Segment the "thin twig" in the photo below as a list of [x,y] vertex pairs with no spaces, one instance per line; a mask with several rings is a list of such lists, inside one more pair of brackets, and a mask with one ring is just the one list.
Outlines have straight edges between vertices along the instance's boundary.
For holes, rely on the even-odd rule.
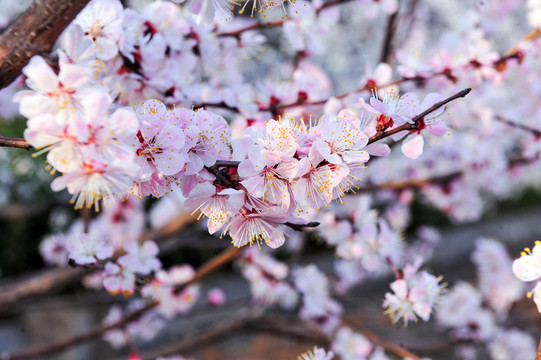
[[382,133],[374,135],[369,139],[368,144],[371,144],[375,142],[393,135],[402,131],[407,131],[416,130],[419,121],[429,114],[440,108],[450,102],[458,98],[465,97],[471,90],[471,88],[467,88],[453,95],[446,99],[435,104],[431,107],[420,114],[416,116],[412,119],[412,123],[407,123]]
[[[266,28],[282,26],[286,20],[278,20],[280,21],[264,22],[259,22],[237,30],[226,32],[219,33],[215,36],[222,37],[234,37],[240,40],[240,35],[245,32],[255,30]],[[323,4],[320,8],[316,9],[316,14],[318,14],[325,9],[333,6],[348,2],[353,0],[333,0]]]
[[284,20],[279,20],[281,21],[265,22],[259,22],[243,28],[234,31],[228,32],[218,33],[217,36],[220,37],[235,37],[239,39],[241,34],[248,31],[254,30],[271,27],[281,26],[284,22]]
[[541,136],[541,129],[536,129],[523,124],[518,123],[505,118],[501,116],[497,115],[495,119],[503,123],[513,127],[527,131],[535,135],[536,136]]
[[[382,63],[390,63],[391,52],[393,40],[397,26],[397,24],[399,9],[397,11],[390,15],[387,24],[386,31],[381,51],[379,62]],[[399,7],[400,2],[398,2]]]
[[243,316],[232,320],[224,324],[220,324],[201,334],[184,340],[179,342],[176,340],[174,344],[164,347],[160,347],[160,349],[148,354],[142,356],[142,360],[150,360],[173,355],[178,355],[193,349],[198,349],[209,343],[218,339],[237,334],[239,330],[246,326],[251,319],[248,317]]
[[422,179],[414,179],[402,181],[393,181],[385,182],[378,184],[369,185],[360,187],[359,189],[355,190],[355,194],[359,193],[363,193],[376,191],[381,190],[401,190],[411,188],[420,188],[428,184],[440,183],[444,183],[452,180],[462,175],[462,171],[458,171],[450,173],[431,177]]
[[302,231],[307,228],[312,228],[317,227],[321,224],[318,222],[309,222],[305,224],[296,224],[288,222],[287,222],[283,224],[289,227],[295,231]]
[[[536,28],[526,35],[522,40],[522,42],[527,41],[531,41],[535,39],[540,36],[541,36],[541,30],[540,28]],[[503,56],[506,57],[512,57],[521,51],[518,44],[512,48],[507,51]]]

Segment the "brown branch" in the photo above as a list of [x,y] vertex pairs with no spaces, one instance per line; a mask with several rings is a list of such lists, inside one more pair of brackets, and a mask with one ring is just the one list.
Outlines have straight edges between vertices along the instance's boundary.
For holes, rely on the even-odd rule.
[[344,3],[351,1],[353,0],[332,0],[325,3],[319,8],[316,10],[316,14],[319,15],[321,11],[322,11],[327,8]]
[[299,339],[317,343],[323,346],[329,346],[331,341],[328,337],[306,324],[303,324],[298,318],[294,319],[272,316],[243,315],[224,324],[212,328],[206,332],[144,355],[141,357],[145,360],[157,359],[155,358],[182,354],[193,349],[198,349],[216,340],[239,334],[239,332],[251,330],[257,332],[264,332],[269,333],[275,336],[286,336],[289,338]]
[[[28,150],[32,148],[32,147],[25,139],[19,138],[11,138],[1,137],[0,135],[0,147],[11,147],[20,148]],[[1,82],[1,77],[0,80]]]
[[236,112],[240,112],[239,108],[235,106],[231,106],[227,105],[223,100],[222,102],[216,103],[203,103],[195,105],[192,107],[195,109],[210,107],[216,107],[220,108],[225,109]]
[[397,8],[397,11],[391,15],[389,17],[387,24],[386,31],[383,43],[379,62],[389,63],[390,58],[393,39],[397,27],[397,23],[399,10]]
[[535,359],[537,360],[541,360],[541,341],[540,339],[537,350],[536,357]]
[[471,90],[471,88],[467,88],[451,96],[450,97],[435,104],[431,107],[420,114],[414,117],[412,120],[413,123],[407,123],[393,129],[373,136],[369,139],[368,144],[371,144],[375,142],[400,132],[403,131],[407,131],[416,130],[419,121],[429,114],[440,108],[450,102],[458,98],[465,97]]
[[[126,313],[122,318],[115,322],[110,324],[104,324],[98,325],[88,331],[58,342],[27,350],[17,353],[4,355],[5,358],[12,360],[28,359],[50,355],[63,351],[74,346],[101,336],[107,331],[124,326],[130,322],[136,320],[143,314],[159,305],[158,301],[153,301],[148,303],[142,308]],[[222,266],[233,260],[240,255],[240,249],[236,248],[229,248],[225,251],[201,266],[197,271],[194,277],[187,282],[184,286],[192,284],[211,274]]]
[[[531,41],[535,39],[540,36],[541,36],[541,30],[540,28],[536,28],[525,36],[522,40],[523,41]],[[509,58],[513,57],[521,51],[517,45],[507,51],[503,56]]]
[[59,0],[35,0],[0,37],[0,89],[6,87],[19,76],[23,68],[29,61],[32,56],[51,51],[56,40],[67,26],[86,5],[90,0],[75,0],[71,1]]
[[228,32],[218,33],[217,36],[220,37],[236,37],[238,40],[243,32],[254,30],[271,27],[281,26],[284,22],[284,20],[278,20],[280,21],[266,22],[259,22],[243,28],[234,31]]
[[354,192],[359,193],[371,192],[381,190],[401,190],[409,188],[420,188],[428,184],[441,183],[445,183],[454,179],[462,175],[462,171],[457,171],[451,173],[432,177],[423,179],[414,179],[403,181],[391,181],[378,184],[369,185],[361,187]]
[[49,269],[40,273],[16,282],[12,284],[5,285],[0,287],[0,314],[8,310],[10,306],[25,298],[40,295],[63,288],[66,286],[77,282],[86,275],[93,271],[82,268],[75,269],[69,268],[59,268],[57,269]]
[[246,326],[251,319],[247,317],[239,317],[241,318],[234,319],[224,324],[213,327],[208,331],[201,334],[162,348],[151,353],[142,356],[142,360],[147,360],[158,359],[156,358],[181,354],[193,349],[198,349],[205,345],[223,337],[232,336],[236,334]]
[[529,126],[512,121],[502,117],[503,116],[496,115],[495,119],[507,125],[520,129],[527,131],[533,134],[538,137],[541,136],[541,129],[537,129],[529,127]]
[[283,224],[286,226],[287,226],[295,231],[302,231],[307,228],[313,228],[318,226],[321,224],[318,222],[309,222],[305,224],[296,224],[288,222],[287,222]]
[[240,162],[238,161],[228,161],[218,160],[211,168],[217,169],[220,167],[238,167],[238,166]]
[[105,325],[99,325],[84,333],[76,335],[68,339],[55,343],[27,350],[17,353],[4,355],[4,358],[11,360],[20,360],[46,356],[57,353],[79,344],[98,337],[108,331],[125,325],[132,321],[136,320],[147,311],[158,305],[158,302],[151,302],[139,309],[130,312],[126,314],[120,319],[113,323]]
[[253,321],[248,324],[248,328],[256,331],[269,333],[276,336],[283,336],[300,340],[308,340],[317,343],[322,346],[328,347],[331,343],[331,339],[320,331],[314,326],[304,322],[298,318],[290,317],[266,316]]
[[[220,37],[234,37],[240,39],[241,34],[248,31],[261,29],[265,28],[281,26],[286,20],[278,20],[280,21],[264,22],[259,22],[237,30],[228,32],[219,33],[215,36]],[[348,2],[353,0],[333,0],[323,4],[323,5],[316,10],[316,14],[318,14],[325,9],[333,6]]]

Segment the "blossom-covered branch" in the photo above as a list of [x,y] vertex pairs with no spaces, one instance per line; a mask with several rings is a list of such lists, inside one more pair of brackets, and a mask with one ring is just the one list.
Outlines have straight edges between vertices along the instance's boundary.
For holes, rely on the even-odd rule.
[[370,144],[403,131],[419,131],[425,128],[426,126],[424,119],[426,116],[434,112],[444,106],[448,103],[456,99],[464,97],[472,90],[469,88],[461,91],[441,101],[436,103],[426,110],[412,118],[411,121],[402,125],[387,131],[377,134],[376,134],[369,139],[368,144]]

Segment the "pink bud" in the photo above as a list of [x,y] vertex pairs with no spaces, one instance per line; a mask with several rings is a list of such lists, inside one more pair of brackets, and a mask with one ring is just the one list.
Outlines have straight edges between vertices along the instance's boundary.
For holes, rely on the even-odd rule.
[[212,288],[208,293],[207,298],[208,302],[213,306],[217,307],[222,305],[225,301],[225,294],[223,290],[219,288]]
[[128,360],[142,360],[142,358],[136,353],[132,353],[128,358]]

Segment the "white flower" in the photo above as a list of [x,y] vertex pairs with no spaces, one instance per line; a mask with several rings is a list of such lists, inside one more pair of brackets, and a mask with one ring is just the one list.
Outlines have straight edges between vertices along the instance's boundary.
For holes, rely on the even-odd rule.
[[93,233],[88,234],[84,233],[72,235],[68,242],[69,258],[80,265],[87,265],[96,263],[98,259],[103,260],[112,256],[114,252],[113,247],[107,243],[105,239],[101,234]]
[[125,246],[127,253],[118,259],[118,262],[121,266],[126,268],[133,272],[142,273],[140,274],[146,275],[161,268],[161,261],[156,257],[159,251],[159,249],[155,242],[151,240],[147,240],[141,245],[136,242],[131,242]]
[[331,351],[327,353],[325,350],[314,347],[314,349],[306,352],[302,354],[297,357],[297,360],[330,360],[334,357],[334,353]]
[[363,360],[368,358],[372,351],[373,347],[372,343],[365,337],[362,334],[356,333],[347,327],[343,327],[338,332],[334,341],[331,346],[332,348],[342,360]]
[[130,296],[134,293],[135,283],[135,274],[127,269],[111,262],[107,262],[105,266],[104,273],[105,277],[103,281],[103,286],[110,294],[115,295],[122,293],[125,297]]
[[[435,305],[439,302],[439,298],[443,290],[443,285],[439,283],[442,277],[437,277],[425,271],[417,273],[407,274],[401,279],[395,281],[389,285],[394,293],[386,293],[383,305],[386,309],[385,313],[389,315],[394,323],[402,318],[406,326],[409,321],[417,321],[419,316],[423,321],[428,321]],[[404,271],[408,271],[408,266]]]
[[537,346],[536,345],[536,340],[528,333],[515,329],[510,329],[512,330],[501,331],[497,334],[494,340],[489,343],[488,348],[490,355],[493,360],[531,359],[535,358]]
[[15,96],[13,100],[20,103],[20,113],[28,118],[30,118],[49,113],[53,115],[59,124],[66,124],[74,121],[81,108],[81,103],[86,91],[85,87],[89,82],[90,78],[90,74],[88,70],[74,64],[65,63],[60,61],[59,66],[60,70],[58,76],[41,56],[34,56],[22,71],[27,78],[26,85],[33,90],[20,91]]
[[[513,262],[512,268],[515,275],[521,280],[527,282],[541,279],[541,241],[536,241],[532,250],[525,248],[525,251],[521,253],[521,257]],[[534,301],[538,307],[538,311],[541,312],[541,280],[536,285],[533,290],[528,293],[528,298],[533,295]]]
[[487,303],[500,315],[506,314],[514,301],[520,299],[524,290],[524,284],[519,281],[513,276],[511,259],[504,245],[494,240],[485,238],[476,239],[476,245],[472,258],[478,269],[479,287]]
[[92,41],[95,53],[97,58],[103,60],[108,60],[113,58],[118,52],[119,44],[122,40],[123,35],[122,30],[123,8],[119,0],[94,0],[77,16],[75,23],[80,25],[86,37]]
[[42,256],[46,263],[53,265],[62,266],[66,266],[68,261],[69,253],[67,247],[67,240],[65,235],[59,234],[46,237],[40,244],[39,248],[41,256]]

